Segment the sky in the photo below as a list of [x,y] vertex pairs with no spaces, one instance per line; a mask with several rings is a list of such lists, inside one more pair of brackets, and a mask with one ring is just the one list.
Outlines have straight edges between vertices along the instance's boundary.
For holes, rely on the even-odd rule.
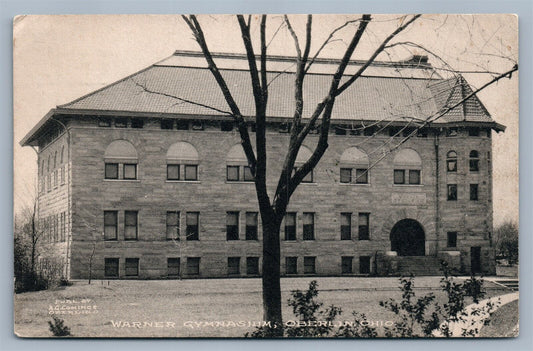
[[[198,45],[181,17],[174,15],[58,15],[54,16],[22,16],[14,19],[13,42],[14,68],[14,213],[32,203],[37,175],[36,152],[30,147],[20,147],[19,142],[30,129],[51,109],[107,85],[169,56],[176,50],[199,50]],[[430,51],[429,59],[433,66],[461,71],[470,84],[477,88],[492,79],[494,73],[508,71],[518,60],[517,18],[511,15],[425,15],[392,41],[417,43]],[[493,135],[494,213],[495,225],[507,220],[518,221],[518,74],[509,79],[503,79],[481,92],[479,97],[495,121],[506,126],[506,132]],[[199,16],[210,50],[220,52],[245,52],[234,16]],[[406,19],[400,15],[377,15],[369,26],[353,58],[365,59],[390,32]],[[332,30],[346,21],[360,17],[356,15],[315,15],[313,19],[313,37],[311,51],[313,54]],[[269,54],[296,55],[294,44],[287,30],[281,27],[269,45]],[[345,48],[349,35],[356,29],[354,24],[337,33],[334,42],[325,48],[321,56],[338,58]],[[405,48],[398,46],[377,58],[383,60],[407,59],[411,54],[426,54],[422,49],[414,47]],[[267,38],[272,38],[282,21],[282,16],[271,15],[268,22]],[[305,24],[305,16],[289,16],[302,43]],[[251,36],[257,39],[259,28],[254,15]]]

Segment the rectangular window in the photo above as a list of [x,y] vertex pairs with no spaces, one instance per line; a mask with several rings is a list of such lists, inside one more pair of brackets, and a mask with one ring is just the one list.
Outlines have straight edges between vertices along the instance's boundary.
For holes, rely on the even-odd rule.
[[174,121],[171,119],[161,119],[160,123],[161,129],[164,129],[169,130],[173,129],[173,125]]
[[101,127],[110,127],[111,125],[111,119],[109,118],[103,118],[103,117],[98,119],[98,126]]
[[359,261],[359,273],[362,274],[370,274],[370,256],[360,256]]
[[104,265],[104,276],[110,278],[118,278],[119,276],[119,258],[105,258]]
[[469,161],[469,170],[472,172],[478,172],[479,170],[479,159],[475,158],[474,160],[472,157]]
[[340,182],[343,183],[351,183],[351,179],[352,169],[348,168],[341,168],[340,171]]
[[138,212],[136,211],[125,211],[124,234],[124,239],[127,240],[137,240],[138,238]]
[[312,170],[302,179],[302,183],[313,183],[313,170]]
[[353,273],[352,267],[353,261],[353,257],[349,257],[343,256],[341,259],[341,273],[344,274],[349,274]]
[[193,276],[191,275],[196,275],[196,276],[200,274],[200,257],[188,257],[187,260],[187,274]]
[[468,135],[470,136],[479,137],[480,135],[480,128],[473,127],[469,127],[468,130]]
[[457,184],[448,184],[447,189],[447,200],[450,201],[456,201],[457,199]]
[[246,215],[246,240],[258,240],[257,231],[258,233],[258,213],[256,212],[247,212]]
[[187,212],[186,215],[186,239],[189,240],[199,240],[199,212]]
[[402,129],[401,127],[390,127],[388,130],[390,136],[392,137],[397,136],[401,133]]
[[167,180],[179,180],[180,178],[180,165],[173,164],[169,164],[168,166],[167,164]]
[[239,166],[227,166],[227,181],[239,181]]
[[180,277],[180,258],[167,258],[167,277],[170,278],[176,278]]
[[341,213],[341,240],[351,240],[351,219],[352,213]]
[[54,188],[57,188],[58,184],[58,174],[57,172],[59,171],[55,170],[53,174],[53,178]]
[[359,184],[367,184],[368,182],[368,169],[356,169],[356,183]]
[[427,138],[428,136],[428,130],[426,129],[418,129],[417,133],[417,137],[423,138]]
[[194,121],[192,124],[192,130],[204,130],[204,125],[203,123],[198,121]]
[[279,126],[279,132],[282,133],[289,133],[291,129],[291,123],[281,123]]
[[228,257],[228,275],[239,275],[240,273],[240,257]]
[[316,272],[315,262],[316,258],[314,257],[304,257],[304,274],[315,274]]
[[372,126],[368,126],[370,127],[364,127],[363,131],[363,135],[366,136],[373,136],[376,132],[376,127]]
[[61,167],[60,172],[61,185],[64,185],[65,183],[65,167],[63,167],[65,166]]
[[296,240],[296,213],[286,213],[285,218],[285,240]]
[[475,201],[479,200],[478,199],[478,184],[470,184],[470,200]]
[[116,118],[115,121],[115,127],[120,128],[126,128],[127,126],[127,118]]
[[303,221],[302,219],[303,225],[303,240],[315,240],[314,229],[314,213],[304,212],[303,215]]
[[347,128],[344,126],[336,126],[335,129],[335,134],[338,135],[346,135],[347,133]]
[[251,168],[248,166],[244,166],[244,181],[254,181],[255,179],[253,175],[252,176]]
[[118,211],[104,211],[104,240],[117,240],[118,215]]
[[125,275],[128,277],[137,277],[139,274],[139,258],[126,258],[125,261]]
[[197,174],[197,165],[185,165],[185,180],[190,180],[195,181],[198,179]]
[[232,131],[234,126],[234,122],[230,121],[222,121],[220,127],[221,131]]
[[448,128],[446,131],[446,136],[449,137],[453,137],[458,135],[458,128],[454,127],[452,128]]
[[405,170],[394,170],[394,184],[405,184]]
[[169,240],[179,240],[180,232],[180,212],[174,211],[168,211],[166,214],[166,239]]
[[186,120],[177,120],[176,123],[177,130],[188,130],[189,128],[189,122]]
[[239,240],[239,212],[227,212],[226,221],[227,240]]
[[359,213],[358,220],[359,240],[369,240],[369,218],[370,214],[368,213]]
[[118,179],[118,163],[106,163],[105,166],[105,179]]
[[132,118],[131,123],[131,127],[134,128],[143,128],[144,124],[144,120],[140,118]]
[[123,167],[123,178],[128,180],[137,179],[137,165],[135,164],[124,164]]
[[409,170],[409,184],[420,184],[420,170]]
[[455,158],[451,159],[448,159],[447,162],[447,172],[457,172],[457,159]]
[[297,274],[297,257],[286,257],[286,274]]
[[447,247],[451,248],[453,247],[457,247],[457,232],[447,232]]
[[247,257],[246,260],[246,273],[249,275],[259,275],[259,257]]

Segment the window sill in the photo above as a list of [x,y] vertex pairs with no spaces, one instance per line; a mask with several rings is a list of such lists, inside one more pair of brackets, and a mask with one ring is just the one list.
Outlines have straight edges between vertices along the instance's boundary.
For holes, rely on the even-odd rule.
[[253,181],[230,181],[226,180],[225,183],[228,184],[250,184],[254,185],[256,183]]
[[425,185],[423,184],[393,184],[394,187],[422,187]]
[[339,185],[344,186],[371,186],[371,183],[345,183],[339,182]]
[[197,183],[197,184],[201,183],[201,181],[195,180],[165,180],[166,183]]
[[140,184],[141,180],[139,179],[104,179],[105,182],[139,182]]

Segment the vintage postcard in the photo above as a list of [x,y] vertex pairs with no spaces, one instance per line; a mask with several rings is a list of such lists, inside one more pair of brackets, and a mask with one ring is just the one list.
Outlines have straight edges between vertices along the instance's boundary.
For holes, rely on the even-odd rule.
[[513,14],[344,15],[18,15],[13,21],[14,81],[14,332],[18,337],[310,338],[515,337],[519,334],[518,284],[518,18]]

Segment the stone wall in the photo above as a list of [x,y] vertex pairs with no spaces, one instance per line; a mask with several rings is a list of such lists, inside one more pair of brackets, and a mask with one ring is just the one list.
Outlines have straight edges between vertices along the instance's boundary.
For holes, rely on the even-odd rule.
[[[261,223],[259,219],[258,241],[244,241],[245,211],[258,211],[253,182],[227,182],[226,177],[226,156],[231,147],[239,143],[238,131],[222,132],[217,124],[207,125],[203,131],[161,130],[158,119],[147,119],[142,129],[101,127],[93,120],[78,119],[70,124],[72,179],[72,245],[71,278],[87,278],[89,257],[95,245],[92,269],[93,277],[104,278],[104,258],[119,258],[120,278],[125,276],[125,258],[139,258],[139,278],[163,278],[167,276],[167,258],[181,257],[181,276],[195,278],[186,274],[187,257],[200,257],[200,277],[223,277],[228,275],[228,257],[240,257],[240,274],[246,276],[246,257],[261,257]],[[353,257],[352,274],[359,274],[359,256],[371,256],[371,271],[375,271],[374,255],[390,250],[390,230],[399,219],[410,218],[419,222],[425,230],[426,255],[436,256],[439,251],[447,249],[446,232],[458,231],[457,249],[464,255],[464,269],[469,270],[470,246],[481,246],[488,252],[492,216],[490,170],[488,158],[492,143],[483,129],[480,137],[470,137],[462,130],[457,137],[445,137],[441,134],[438,139],[439,168],[437,173],[436,164],[435,130],[426,137],[413,137],[389,155],[388,150],[403,138],[390,139],[387,131],[374,137],[330,134],[329,147],[314,172],[314,182],[301,184],[291,199],[288,212],[297,212],[297,241],[281,241],[281,272],[285,273],[285,257],[298,257],[298,275],[304,275],[304,256],[316,257],[316,275],[341,275],[341,256]],[[104,152],[111,141],[125,139],[133,144],[139,156],[136,180],[104,180]],[[198,181],[166,181],[166,154],[169,147],[180,140],[193,144],[199,154]],[[368,153],[371,166],[368,184],[340,184],[339,163],[342,152],[353,145]],[[393,185],[393,159],[396,153],[405,148],[416,149],[422,160],[421,185]],[[185,233],[185,212],[199,212],[200,241],[168,241],[165,236],[167,211],[181,211],[181,232]],[[272,196],[288,142],[288,135],[270,127],[268,134],[268,185]],[[103,213],[106,209],[119,212],[118,241],[103,241]],[[124,210],[138,211],[138,241],[124,241]],[[228,211],[239,211],[240,241],[226,241],[226,215]],[[302,217],[304,212],[314,212],[315,241],[304,241],[302,237]],[[340,240],[340,217],[343,212],[352,212],[352,240]],[[358,240],[358,213],[370,213],[370,240]],[[458,174],[448,174],[445,167],[446,153],[453,148],[459,156]],[[480,152],[480,171],[474,174],[468,171],[468,153],[473,148]],[[458,201],[446,201],[446,183],[458,183]],[[479,201],[468,200],[468,186],[474,182],[479,184]],[[304,144],[312,150],[319,137],[312,134]],[[481,262],[487,271],[493,271],[484,255]]]

